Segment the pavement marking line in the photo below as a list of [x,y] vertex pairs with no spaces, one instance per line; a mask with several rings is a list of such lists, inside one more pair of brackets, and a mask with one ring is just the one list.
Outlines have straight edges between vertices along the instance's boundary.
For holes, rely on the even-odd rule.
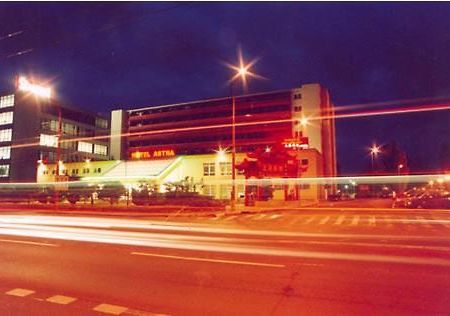
[[386,224],[387,222],[387,227],[390,228],[394,227],[393,226],[391,219],[389,216],[386,215],[384,216],[385,220]]
[[321,225],[323,225],[329,221],[330,217],[331,216],[326,216],[326,217],[322,219],[319,223]]
[[343,224],[341,223],[345,220],[345,216],[344,215],[340,215],[335,222],[334,225],[338,225]]
[[35,291],[26,289],[18,288],[11,290],[7,292],[5,292],[5,294],[13,296],[21,297],[25,297],[30,295],[34,293],[35,293]]
[[126,307],[121,306],[117,305],[113,305],[104,303],[98,305],[93,308],[94,311],[101,312],[107,314],[115,315],[119,315],[127,311],[129,309]]
[[269,217],[271,219],[275,219],[280,217],[283,215],[278,214],[274,214]]
[[126,315],[139,316],[171,316],[167,314],[156,313],[143,311],[137,310],[129,309],[126,311]]
[[55,295],[46,299],[46,301],[53,303],[65,305],[71,303],[78,299],[76,298],[60,295]]
[[376,220],[374,216],[370,216],[369,219],[369,225],[372,226],[376,226]]
[[229,221],[233,220],[238,217],[237,215],[234,215],[230,216],[224,219],[224,221]]
[[360,218],[357,214],[356,216],[354,216],[352,220],[351,225],[355,226],[359,224],[358,223]]
[[315,215],[313,216],[308,218],[304,223],[305,224],[309,224],[315,220],[316,216]]
[[207,262],[220,263],[233,264],[244,265],[257,266],[266,267],[283,268],[286,266],[282,264],[274,264],[258,262],[242,261],[229,260],[219,259],[211,259],[195,257],[176,256],[170,255],[163,255],[151,253],[135,252],[131,252],[132,255],[139,255],[144,256],[164,258],[171,259],[191,261],[198,261]]
[[58,245],[57,244],[45,243],[41,242],[37,242],[18,240],[0,239],[0,242],[14,243],[23,244],[33,245],[40,246],[54,247],[58,247]]
[[417,220],[419,220],[422,225],[428,228],[431,228],[432,226],[426,222],[429,221],[423,217],[419,216],[416,216]]

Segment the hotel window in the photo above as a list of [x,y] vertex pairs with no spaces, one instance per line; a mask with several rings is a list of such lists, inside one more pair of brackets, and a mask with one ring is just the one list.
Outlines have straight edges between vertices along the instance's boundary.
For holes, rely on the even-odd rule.
[[11,141],[12,135],[12,129],[3,129],[5,130],[0,130],[0,142]]
[[13,111],[9,112],[0,113],[0,125],[11,124],[13,121]]
[[[62,132],[63,134],[72,135],[76,135],[76,126],[72,124],[67,123],[63,123],[62,126]],[[57,121],[58,125],[60,124]],[[58,126],[57,129],[58,131]]]
[[98,144],[94,144],[94,154],[97,154],[106,156],[107,154],[107,146]]
[[40,144],[41,146],[54,147],[58,147],[58,137],[54,135],[41,134],[40,137]]
[[0,97],[0,108],[10,107],[14,106],[14,95],[6,95],[8,96],[4,96]]
[[8,177],[9,175],[9,165],[0,165],[0,177]]
[[215,174],[215,163],[203,163],[204,175],[205,176],[214,176]]
[[90,143],[79,141],[78,144],[78,151],[83,152],[92,153],[92,143]]
[[220,199],[229,199],[231,196],[232,186],[230,185],[220,185]]
[[95,127],[107,129],[108,127],[108,121],[106,119],[100,118],[96,118],[95,125],[97,126]]
[[10,154],[11,148],[10,146],[6,146],[4,147],[0,147],[0,159],[10,159]]
[[209,196],[213,197],[215,196],[216,186],[214,185],[204,185],[203,188],[203,194]]
[[231,163],[229,162],[220,162],[220,173],[222,176],[225,175],[230,175],[232,174],[232,170]]

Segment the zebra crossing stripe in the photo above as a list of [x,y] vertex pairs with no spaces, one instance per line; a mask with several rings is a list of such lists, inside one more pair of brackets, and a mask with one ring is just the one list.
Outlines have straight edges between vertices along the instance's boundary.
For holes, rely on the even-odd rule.
[[319,223],[321,225],[325,224],[326,223],[327,223],[330,218],[330,216],[326,216],[326,217],[322,219]]
[[359,224],[358,223],[360,218],[357,214],[356,216],[354,216],[352,221],[351,224],[351,225],[355,226]]
[[340,215],[337,219],[334,224],[337,225],[343,224],[341,223],[345,220],[345,216],[344,215]]
[[305,224],[309,224],[315,220],[316,216],[315,215],[310,217],[303,223]]

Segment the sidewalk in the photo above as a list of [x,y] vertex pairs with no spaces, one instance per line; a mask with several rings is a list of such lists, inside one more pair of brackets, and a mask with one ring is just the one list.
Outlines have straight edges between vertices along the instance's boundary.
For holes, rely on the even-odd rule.
[[128,206],[120,205],[97,205],[91,206],[90,204],[74,205],[64,203],[57,205],[53,204],[25,203],[0,203],[0,212],[15,211],[30,211],[40,213],[53,213],[77,215],[94,215],[117,216],[161,217],[176,216],[197,216],[195,217],[215,216],[220,213],[224,213],[224,208],[208,207],[182,206],[177,205],[139,206],[132,205]]

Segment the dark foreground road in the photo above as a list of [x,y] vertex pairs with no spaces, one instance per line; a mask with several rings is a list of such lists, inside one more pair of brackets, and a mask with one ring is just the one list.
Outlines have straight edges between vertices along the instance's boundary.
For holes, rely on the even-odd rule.
[[173,219],[154,220],[73,216],[0,214],[0,315],[7,315],[241,315],[450,315],[450,218],[448,212],[358,212],[353,210],[330,212],[280,212],[178,221]]

